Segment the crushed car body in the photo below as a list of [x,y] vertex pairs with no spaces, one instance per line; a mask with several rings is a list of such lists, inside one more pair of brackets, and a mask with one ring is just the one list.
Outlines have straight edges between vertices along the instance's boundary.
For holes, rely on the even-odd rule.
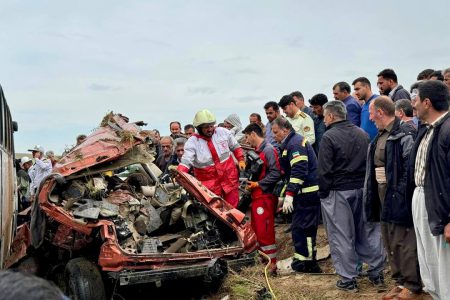
[[245,215],[211,192],[191,175],[172,170],[172,183],[161,183],[158,178],[162,173],[153,163],[153,143],[149,133],[119,114],[107,114],[101,124],[87,139],[64,156],[54,168],[54,172],[42,182],[38,194],[37,203],[33,204],[31,220],[29,227],[19,230],[7,263],[10,267],[19,264],[30,253],[51,252],[64,261],[83,256],[92,262],[111,279],[119,280],[120,285],[125,285],[204,275],[216,268],[223,268],[218,264],[248,263],[251,259],[249,254],[257,250],[256,237]]

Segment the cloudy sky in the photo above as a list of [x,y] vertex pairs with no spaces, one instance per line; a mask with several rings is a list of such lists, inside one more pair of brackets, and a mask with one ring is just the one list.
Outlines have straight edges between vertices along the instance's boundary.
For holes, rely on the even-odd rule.
[[0,5],[0,81],[14,118],[19,124],[19,132],[15,134],[16,152],[24,152],[30,145],[39,144],[60,153],[74,141],[77,134],[91,132],[108,111],[120,112],[133,120],[143,120],[149,123],[146,129],[159,128],[162,134],[169,134],[168,123],[178,119],[182,124],[191,123],[196,111],[208,107],[220,122],[229,114],[238,113],[245,126],[250,113],[257,112],[264,116],[263,104],[295,90],[301,90],[307,99],[319,92],[332,96],[331,86],[338,81],[350,81],[360,76],[366,76],[375,84],[377,72],[387,67],[395,69],[400,83],[408,87],[423,68],[443,69],[450,66],[450,40],[448,36],[450,3],[446,0],[426,1],[302,1],[213,1],[149,1],[83,1],[1,0]]

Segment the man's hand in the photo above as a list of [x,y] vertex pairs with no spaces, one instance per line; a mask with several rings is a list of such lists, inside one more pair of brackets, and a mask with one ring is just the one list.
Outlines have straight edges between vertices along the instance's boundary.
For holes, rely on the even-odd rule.
[[240,171],[244,171],[246,166],[245,160],[244,162],[243,160],[238,162],[239,168]]
[[293,196],[290,195],[286,195],[284,199],[283,208],[283,213],[288,214],[288,213],[292,213],[294,208],[293,207]]
[[278,197],[277,210],[277,212],[280,212],[282,210],[284,199],[284,197]]
[[252,181],[248,181],[247,184],[246,188],[247,190],[251,190],[258,187],[259,186],[258,182]]
[[450,223],[448,223],[444,228],[444,237],[448,244],[449,242],[450,244]]

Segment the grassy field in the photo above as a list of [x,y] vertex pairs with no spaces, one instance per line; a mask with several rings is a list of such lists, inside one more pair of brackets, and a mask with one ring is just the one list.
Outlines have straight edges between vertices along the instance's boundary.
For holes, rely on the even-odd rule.
[[[270,284],[277,299],[282,300],[298,300],[309,299],[313,300],[326,299],[345,299],[349,300],[358,299],[380,299],[384,293],[383,291],[378,291],[369,281],[366,276],[358,280],[359,293],[351,293],[340,291],[335,288],[335,284],[339,277],[334,274],[331,258],[327,258],[319,263],[323,271],[331,274],[323,275],[294,274],[283,276],[269,277]],[[268,293],[268,289],[264,273],[264,264],[258,263],[254,266],[243,270],[239,273],[231,272],[227,277],[224,283],[217,294],[209,297],[206,299],[272,299]],[[278,258],[283,259],[292,256],[293,250],[292,240],[290,234],[283,233],[288,225],[278,225],[276,229],[277,233],[277,242],[279,249]],[[321,225],[318,234],[318,248],[326,247],[327,240],[325,231]],[[385,275],[387,285],[389,289],[393,287],[393,283],[390,277],[389,268],[386,268]],[[428,295],[425,299],[431,299]]]

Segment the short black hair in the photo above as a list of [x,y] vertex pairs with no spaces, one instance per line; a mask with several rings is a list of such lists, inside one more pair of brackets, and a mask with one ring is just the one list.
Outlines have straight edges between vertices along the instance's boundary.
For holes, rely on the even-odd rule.
[[397,76],[394,70],[390,69],[385,69],[378,73],[378,75],[376,76],[380,77],[380,76],[386,79],[390,79],[397,83]]
[[195,132],[195,128],[192,124],[188,124],[184,126],[184,131],[185,131],[189,129],[193,129]]
[[299,91],[295,91],[290,94],[293,98],[294,96],[299,98],[304,99],[304,98],[303,94]]
[[333,87],[333,91],[336,87],[339,87],[340,91],[347,91],[345,92],[349,93],[351,92],[351,88],[349,84],[346,82],[342,82],[344,81],[336,83]]
[[448,87],[442,82],[437,80],[428,80],[420,83],[418,87],[419,93],[419,100],[417,101],[422,101],[427,98],[430,100],[434,109],[440,112],[449,110],[449,102],[450,98],[449,91]]
[[264,105],[264,109],[266,110],[272,107],[274,109],[272,110],[279,111],[279,107],[277,103],[274,101],[270,101],[268,102]]
[[414,83],[413,83],[410,88],[410,92],[411,94],[413,90],[418,88],[420,83],[423,81],[418,81]]
[[280,100],[278,103],[279,107],[283,108],[290,104],[290,103],[294,103],[295,105],[295,101],[293,97],[294,96],[288,95],[284,95]]
[[318,94],[314,95],[309,101],[311,105],[318,105],[322,106],[329,101],[326,95],[321,93]]
[[411,100],[407,99],[400,99],[395,102],[395,110],[402,110],[404,114],[408,117],[413,117],[413,106],[412,108]]
[[432,77],[436,77],[436,80],[444,81],[444,77],[441,71],[442,70],[438,70],[434,71],[430,76],[430,78]]
[[369,86],[369,88],[371,88],[371,84],[369,80],[365,77],[359,77],[355,79],[352,83],[352,85],[354,85],[359,82],[363,85],[365,86]]
[[430,78],[432,73],[435,71],[432,69],[426,69],[422,71],[417,75],[417,80],[426,80]]
[[252,123],[248,125],[243,131],[244,134],[251,134],[249,133],[254,132],[260,137],[264,137],[262,129],[259,125],[255,123]]

